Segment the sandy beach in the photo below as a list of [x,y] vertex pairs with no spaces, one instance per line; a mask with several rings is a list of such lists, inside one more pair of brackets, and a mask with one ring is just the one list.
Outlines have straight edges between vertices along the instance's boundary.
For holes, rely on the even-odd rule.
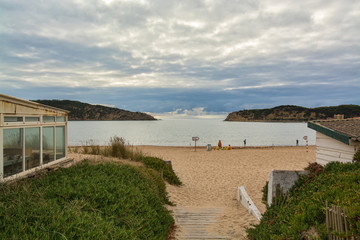
[[[258,223],[257,219],[248,213],[246,209],[236,201],[237,187],[242,185],[246,187],[248,193],[262,214],[265,210],[265,205],[261,203],[262,193],[261,191],[269,177],[269,174],[272,169],[283,170],[301,170],[311,162],[315,162],[315,146],[310,146],[307,152],[305,147],[246,148],[244,149],[234,149],[229,151],[219,150],[208,151],[204,148],[198,148],[196,152],[189,147],[138,146],[137,148],[147,155],[154,156],[171,161],[174,170],[183,183],[183,186],[178,187],[167,185],[167,189],[171,201],[177,205],[170,209],[174,209],[183,207],[188,208],[212,208],[223,209],[216,218],[216,222],[211,227],[210,231],[222,236],[228,236],[232,239],[246,239],[245,227]],[[181,239],[183,228],[177,223],[178,227],[175,233],[175,239]]]
[[[265,206],[261,201],[263,187],[269,178],[269,174],[272,169],[279,170],[302,170],[311,162],[315,162],[315,146],[310,146],[307,152],[305,147],[252,147],[228,150],[218,150],[206,151],[205,147],[197,148],[196,153],[192,147],[136,146],[136,149],[142,151],[144,155],[158,157],[164,160],[170,160],[173,168],[183,184],[179,187],[166,184],[170,200],[176,205],[168,208],[174,212],[184,209],[194,209],[202,214],[201,209],[216,212],[214,222],[206,229],[215,236],[227,236],[223,239],[247,239],[245,229],[252,224],[257,224],[258,220],[247,211],[236,199],[238,186],[245,186],[249,195],[261,213],[265,212]],[[141,163],[98,156],[70,153],[69,156],[77,161],[86,158],[101,162],[106,161],[116,161],[124,164],[141,165]],[[175,216],[176,226],[173,235],[173,239],[188,239],[183,236],[185,231]]]

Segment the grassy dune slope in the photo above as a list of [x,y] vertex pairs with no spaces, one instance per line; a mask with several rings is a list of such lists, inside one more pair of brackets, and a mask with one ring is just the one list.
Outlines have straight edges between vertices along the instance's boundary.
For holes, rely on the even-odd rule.
[[10,184],[0,185],[0,239],[131,239],[165,239],[168,232],[173,223],[173,218],[163,205],[168,202],[165,189],[165,184],[156,171],[142,167],[135,167],[110,163],[96,165],[84,162],[69,168],[64,168],[30,179],[26,179]]

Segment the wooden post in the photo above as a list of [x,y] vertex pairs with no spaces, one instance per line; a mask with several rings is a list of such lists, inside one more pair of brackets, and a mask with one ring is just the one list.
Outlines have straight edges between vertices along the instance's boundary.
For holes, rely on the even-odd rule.
[[196,141],[200,140],[199,139],[199,137],[192,137],[192,140],[195,141],[195,153],[196,151]]
[[330,218],[329,214],[330,214],[328,205],[328,201],[326,199],[326,223],[327,229],[328,239],[331,240],[330,227]]

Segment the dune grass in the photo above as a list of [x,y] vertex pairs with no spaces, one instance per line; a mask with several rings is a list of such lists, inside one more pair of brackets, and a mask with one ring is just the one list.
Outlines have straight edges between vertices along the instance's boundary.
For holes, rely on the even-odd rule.
[[163,205],[168,202],[165,189],[165,185],[158,173],[151,169],[111,163],[93,165],[86,161],[75,166],[61,169],[29,179],[20,180],[14,183],[0,185],[0,239],[166,239],[167,234],[174,221],[169,212]]
[[142,162],[146,167],[151,168],[159,172],[159,175],[161,172],[163,177],[169,184],[176,185],[180,185],[182,184],[180,180],[174,172],[171,166],[169,165],[163,160],[159,158],[145,156],[142,152],[137,150],[133,145],[127,144],[125,139],[120,137],[115,136],[110,139],[110,143],[106,146],[100,146],[95,144],[92,140],[88,141],[85,145],[74,149],[73,151],[80,153],[97,155],[101,155],[109,157],[115,157],[121,159],[129,159],[135,161]]

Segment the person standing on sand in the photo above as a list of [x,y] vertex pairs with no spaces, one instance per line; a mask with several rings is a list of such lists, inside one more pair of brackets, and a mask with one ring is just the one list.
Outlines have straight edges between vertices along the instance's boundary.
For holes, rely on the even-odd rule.
[[221,140],[219,140],[218,145],[218,146],[221,150],[222,147],[222,143]]
[[246,139],[244,139],[244,147],[246,147]]
[[296,142],[296,146],[300,145],[299,144],[299,140],[297,138]]

